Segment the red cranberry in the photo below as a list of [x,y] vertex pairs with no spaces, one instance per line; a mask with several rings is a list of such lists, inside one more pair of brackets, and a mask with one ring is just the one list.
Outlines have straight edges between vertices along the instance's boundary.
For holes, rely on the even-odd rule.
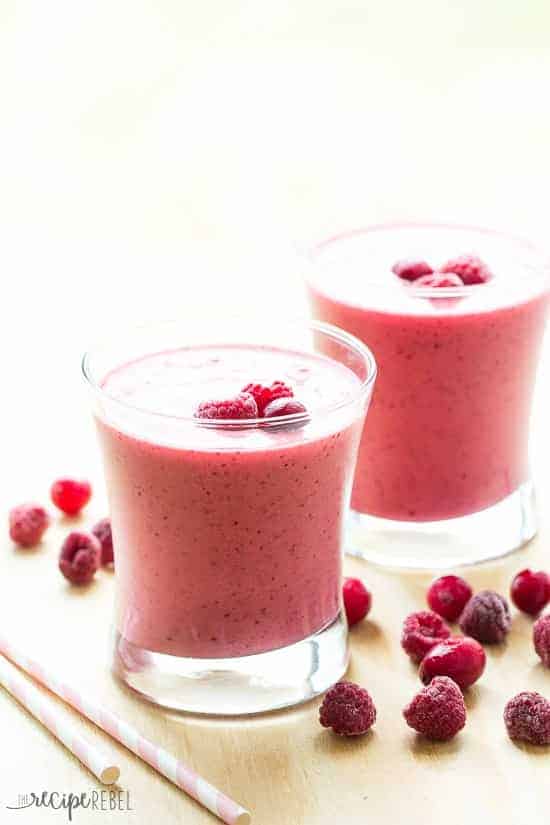
[[279,398],[270,402],[264,409],[264,418],[270,418],[278,416],[288,416],[307,412],[306,407],[300,402],[294,399]]
[[350,627],[354,625],[366,617],[370,611],[372,600],[371,594],[360,579],[348,577],[344,579],[343,590],[343,600],[348,623]]
[[447,620],[452,622],[456,621],[462,612],[465,605],[472,596],[472,590],[468,583],[463,579],[455,575],[446,575],[439,578],[432,583],[427,594],[427,600],[429,605],[432,610]]
[[486,660],[485,652],[482,646],[474,639],[467,637],[455,637],[443,641],[431,649],[423,659],[420,666],[419,675],[424,684],[428,684],[434,676],[448,676],[464,690],[477,681],[484,671]]
[[88,584],[93,578],[100,565],[101,555],[101,546],[98,539],[93,535],[82,532],[74,531],[67,536],[62,546],[59,559],[59,567],[62,573],[71,583],[79,585]]
[[530,615],[537,615],[546,605],[550,600],[550,577],[544,571],[533,572],[529,569],[525,569],[516,574],[512,582],[510,593],[512,601],[518,609]]
[[17,544],[26,548],[36,546],[41,540],[43,535],[50,523],[50,517],[46,510],[40,505],[33,503],[27,503],[14,507],[9,514],[9,533],[12,540]]
[[92,493],[92,489],[89,481],[69,478],[62,478],[55,481],[51,488],[51,497],[53,502],[61,511],[70,516],[78,514],[83,507],[87,504],[91,497]]

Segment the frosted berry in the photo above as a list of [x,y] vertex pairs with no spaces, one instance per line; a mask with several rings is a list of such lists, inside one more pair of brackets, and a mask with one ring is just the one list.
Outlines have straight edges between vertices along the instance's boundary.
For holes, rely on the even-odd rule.
[[292,388],[281,381],[275,381],[269,386],[265,386],[261,384],[256,384],[252,383],[248,384],[243,388],[242,392],[252,395],[256,403],[258,409],[258,413],[261,418],[264,414],[264,410],[269,403],[280,398],[292,398],[294,394]]
[[67,536],[62,546],[59,559],[59,568],[64,576],[73,584],[81,585],[88,584],[93,578],[100,565],[101,557],[101,546],[99,540],[93,535],[87,533],[74,531]]
[[40,505],[33,503],[25,503],[12,508],[9,513],[9,533],[11,538],[14,542],[22,547],[32,547],[38,544],[41,540],[43,535],[50,523],[50,517],[46,510]]
[[436,288],[454,288],[464,286],[463,282],[459,276],[453,273],[445,274],[434,273],[434,274],[422,276],[413,282],[413,286],[417,287]]
[[472,637],[480,642],[490,644],[503,642],[510,629],[511,623],[511,616],[507,601],[498,593],[488,590],[484,590],[473,596],[466,605],[460,618],[459,625],[464,634]]
[[271,418],[277,416],[288,416],[307,412],[306,407],[300,402],[292,398],[279,398],[270,402],[264,409],[263,414],[264,418]]
[[518,609],[530,615],[537,615],[546,605],[550,600],[550,577],[544,571],[533,572],[529,569],[524,569],[517,574],[512,581],[510,593],[512,601]]
[[550,668],[550,615],[548,614],[540,617],[534,624],[533,629],[533,642],[535,650],[545,667]]
[[442,741],[452,739],[466,724],[466,709],[463,697],[459,688],[451,678],[444,676],[437,676],[413,698],[403,711],[403,715],[408,725],[419,733],[430,739]]
[[404,621],[401,638],[401,646],[414,662],[420,662],[432,647],[450,636],[451,632],[449,628],[439,615],[429,611],[421,611],[410,614]]
[[486,662],[486,656],[483,647],[474,639],[467,637],[456,637],[445,640],[433,647],[426,655],[420,664],[419,675],[422,682],[427,685],[435,676],[449,676],[462,690],[466,689],[476,682],[483,673]]
[[258,410],[256,402],[251,394],[242,392],[234,398],[222,400],[209,400],[201,402],[196,409],[194,416],[200,419],[223,419],[228,420],[249,419],[258,417]]
[[414,281],[423,276],[432,274],[434,270],[432,268],[427,262],[421,260],[409,259],[405,259],[396,262],[392,267],[392,272],[400,278],[409,281]]
[[461,278],[463,283],[467,285],[472,285],[484,283],[490,280],[493,276],[486,264],[478,257],[472,255],[462,255],[448,261],[438,270],[442,273],[453,273]]
[[331,727],[336,734],[348,736],[362,735],[368,731],[376,720],[376,708],[367,690],[354,683],[343,681],[334,685],[326,694],[320,708],[319,717],[322,727]]
[[535,692],[521,692],[510,700],[506,705],[504,711],[504,720],[508,734],[511,739],[524,741],[536,745],[550,745],[550,703],[541,695]]
[[90,499],[92,494],[92,489],[89,481],[70,478],[62,478],[55,481],[51,488],[51,498],[56,507],[69,516],[77,515]]
[[439,578],[432,583],[427,594],[427,601],[430,608],[439,615],[448,621],[454,622],[458,619],[464,607],[472,595],[472,590],[468,583],[462,578],[455,575],[446,575]]
[[366,617],[370,611],[372,600],[371,594],[360,579],[348,577],[344,579],[343,590],[343,601],[349,627],[354,625]]
[[97,523],[92,529],[92,534],[98,539],[101,546],[101,565],[107,565],[114,563],[113,543],[110,518],[104,518]]

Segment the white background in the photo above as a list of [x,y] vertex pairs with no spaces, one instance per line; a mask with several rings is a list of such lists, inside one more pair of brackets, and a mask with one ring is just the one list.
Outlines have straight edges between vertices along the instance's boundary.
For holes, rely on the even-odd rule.
[[294,245],[335,229],[399,218],[460,220],[511,229],[546,243],[550,224],[550,6],[546,0],[396,0],[391,1],[283,0],[0,0],[0,367],[2,372],[1,489],[7,504],[28,497],[42,497],[52,477],[61,472],[98,476],[97,454],[79,371],[80,353],[109,328],[122,329],[128,322],[182,316],[197,310],[297,314],[304,310]]

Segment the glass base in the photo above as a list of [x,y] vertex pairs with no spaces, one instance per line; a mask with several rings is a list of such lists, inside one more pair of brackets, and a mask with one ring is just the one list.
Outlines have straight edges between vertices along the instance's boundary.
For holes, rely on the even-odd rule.
[[346,545],[347,553],[386,567],[394,567],[438,570],[473,564],[499,558],[518,549],[535,536],[537,529],[534,489],[531,482],[526,482],[509,496],[491,507],[462,517],[439,521],[425,522],[411,522],[384,519],[352,511]]
[[203,714],[222,715],[238,715],[259,713],[302,703],[323,692],[342,677],[346,670],[349,659],[346,621],[341,612],[331,624],[317,633],[295,644],[269,652],[242,657],[219,659],[194,659],[156,653],[129,643],[118,631],[115,636],[113,671],[126,685],[151,702],[167,708]]

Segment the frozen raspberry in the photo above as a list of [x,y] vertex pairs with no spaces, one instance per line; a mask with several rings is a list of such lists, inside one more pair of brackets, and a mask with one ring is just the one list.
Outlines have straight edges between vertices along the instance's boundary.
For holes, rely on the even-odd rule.
[[550,613],[537,619],[533,627],[533,641],[536,652],[546,667],[550,668]]
[[432,583],[427,594],[427,601],[430,608],[445,619],[452,622],[456,621],[462,612],[465,605],[472,596],[472,589],[465,580],[455,575],[446,575],[439,578]]
[[427,262],[413,259],[405,259],[396,262],[392,268],[392,272],[400,278],[409,281],[414,281],[423,276],[432,274],[434,270],[432,268]]
[[224,419],[228,420],[241,419],[249,419],[258,417],[258,410],[256,402],[251,394],[242,392],[233,399],[204,401],[199,404],[194,414],[196,418],[205,419]]
[[372,598],[370,593],[360,579],[348,577],[344,579],[343,590],[343,600],[348,623],[350,627],[354,625],[366,617],[370,610],[371,606]]
[[518,609],[530,615],[537,615],[546,605],[550,600],[550,577],[544,571],[533,572],[529,569],[524,569],[517,574],[512,581],[510,594],[512,600]]
[[401,646],[414,662],[420,662],[432,647],[450,636],[451,631],[441,617],[431,611],[420,611],[410,614],[404,621],[401,638]]
[[433,273],[435,274],[422,276],[413,282],[413,286],[417,287],[438,288],[460,287],[465,285],[459,276],[452,273],[444,274]]
[[420,665],[419,674],[421,681],[427,684],[436,676],[448,676],[464,690],[477,681],[484,671],[486,660],[485,652],[482,646],[474,639],[467,637],[455,637],[443,641],[432,648],[426,655]]
[[256,402],[259,416],[263,416],[265,408],[268,404],[276,399],[283,398],[291,398],[294,394],[292,389],[282,381],[275,381],[270,386],[266,386],[259,384],[250,383],[243,388],[242,392],[251,394]]
[[9,533],[12,540],[17,544],[23,547],[32,547],[38,544],[41,540],[43,535],[50,523],[50,517],[46,510],[38,504],[32,503],[26,503],[15,507],[9,512]]
[[408,725],[419,733],[430,739],[442,741],[452,739],[466,724],[466,709],[463,697],[459,688],[453,680],[446,676],[437,676],[416,695],[403,711],[403,715]]
[[81,585],[88,584],[93,578],[100,565],[101,557],[101,546],[99,540],[93,535],[87,533],[74,531],[69,534],[63,543],[59,559],[59,568],[64,576],[73,584]]
[[331,727],[336,734],[350,736],[365,734],[376,721],[376,708],[367,690],[351,682],[341,681],[334,685],[326,694],[320,709],[319,717],[322,727]]
[[463,255],[448,261],[439,269],[439,272],[446,273],[453,273],[460,277],[465,285],[471,285],[484,283],[490,280],[493,276],[485,263],[479,257],[472,255]]
[[280,398],[272,401],[265,406],[263,414],[264,418],[271,418],[277,416],[287,416],[307,412],[306,407],[300,402],[294,399]]
[[506,705],[504,711],[504,720],[510,739],[521,740],[536,745],[550,745],[550,703],[541,694],[534,692],[521,692],[510,700]]
[[99,540],[101,547],[101,565],[107,565],[114,563],[113,543],[110,518],[104,518],[97,523],[92,529],[92,534]]
[[511,617],[507,601],[498,593],[488,590],[484,590],[473,596],[466,605],[460,617],[459,625],[464,634],[472,637],[480,642],[489,644],[503,642],[510,629]]
[[82,508],[87,504],[91,497],[92,493],[92,489],[89,481],[69,478],[62,478],[55,481],[51,488],[51,497],[54,504],[63,512],[68,515],[73,516],[79,513]]

